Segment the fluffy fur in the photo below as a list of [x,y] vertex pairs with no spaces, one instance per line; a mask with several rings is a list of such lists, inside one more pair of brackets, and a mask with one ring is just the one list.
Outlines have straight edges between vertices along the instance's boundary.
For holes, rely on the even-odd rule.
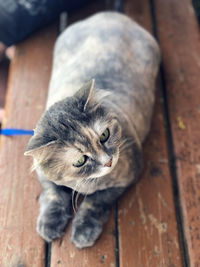
[[[49,242],[63,234],[71,214],[71,190],[88,195],[82,203],[73,221],[71,241],[79,248],[91,246],[101,233],[103,225],[107,220],[110,207],[129,185],[136,181],[140,174],[143,166],[141,145],[149,130],[154,100],[155,80],[160,59],[158,46],[153,38],[135,22],[123,15],[112,12],[103,12],[70,26],[57,40],[54,52],[54,63],[47,104],[47,109],[38,123],[33,136],[30,140],[25,154],[34,157],[34,166],[44,190],[40,198],[41,206],[37,229],[40,235]],[[104,143],[101,138],[105,131],[108,137]],[[84,163],[80,166],[76,166],[76,161]]]

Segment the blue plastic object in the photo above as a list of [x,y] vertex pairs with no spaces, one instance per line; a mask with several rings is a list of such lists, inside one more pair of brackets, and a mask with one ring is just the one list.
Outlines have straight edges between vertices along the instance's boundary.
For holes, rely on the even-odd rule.
[[29,135],[33,136],[34,135],[34,131],[32,130],[17,129],[11,128],[5,128],[0,130],[0,135],[13,136],[25,135]]

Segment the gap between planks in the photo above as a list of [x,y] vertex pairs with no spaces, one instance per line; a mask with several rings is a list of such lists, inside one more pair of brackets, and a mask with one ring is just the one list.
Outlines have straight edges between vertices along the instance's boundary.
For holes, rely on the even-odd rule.
[[[184,266],[189,266],[189,259],[188,248],[186,239],[184,231],[183,218],[182,209],[180,199],[180,194],[178,184],[176,169],[176,163],[174,149],[173,139],[172,135],[170,122],[168,102],[166,88],[165,84],[166,84],[165,72],[164,71],[163,63],[161,61],[161,64],[159,74],[159,82],[161,90],[161,94],[163,101],[163,113],[165,124],[165,128],[166,136],[168,151],[168,157],[173,188],[174,202],[175,203],[176,215],[177,224],[179,231],[178,230],[179,235],[179,239],[182,253],[183,262]],[[160,41],[158,35],[156,16],[154,0],[149,0],[150,2],[152,21],[153,36],[154,35],[160,45]]]
[[163,74],[166,77],[164,94],[167,98],[169,125],[171,135],[169,145],[170,153],[173,160],[172,171],[175,184],[175,194],[180,194],[176,198],[178,204],[183,243],[184,244],[183,251],[186,266],[200,266],[200,246],[199,227],[200,223],[199,208],[200,203],[199,192],[200,185],[199,180],[199,166],[200,154],[198,149],[200,136],[199,120],[200,94],[200,78],[199,73],[200,69],[199,58],[200,51],[199,34],[199,28],[195,14],[194,9],[190,0],[184,0],[181,2],[177,0],[171,0],[164,2],[161,0],[154,0],[154,7],[156,15],[157,29],[158,35],[163,53]]

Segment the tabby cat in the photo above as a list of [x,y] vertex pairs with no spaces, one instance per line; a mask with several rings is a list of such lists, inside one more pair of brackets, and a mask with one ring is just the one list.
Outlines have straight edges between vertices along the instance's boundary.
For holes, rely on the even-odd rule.
[[37,172],[43,191],[40,197],[40,212],[37,223],[37,231],[46,241],[50,242],[64,234],[67,224],[72,216],[72,192],[76,192],[86,195],[73,219],[71,240],[77,248],[92,246],[99,236],[105,223],[108,219],[111,206],[140,175],[143,165],[141,145],[149,131],[154,101],[155,81],[158,69],[160,58],[159,48],[156,42],[150,34],[136,23],[126,16],[115,12],[101,12],[74,24],[67,28],[59,37],[55,46],[53,67],[46,110],[39,121],[34,132],[34,136],[30,139],[25,154],[34,157],[34,167]]

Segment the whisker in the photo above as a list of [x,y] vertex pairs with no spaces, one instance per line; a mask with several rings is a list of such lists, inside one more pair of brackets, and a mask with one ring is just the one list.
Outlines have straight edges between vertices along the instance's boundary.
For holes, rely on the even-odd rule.
[[[76,189],[77,192],[74,203],[73,204],[75,210],[77,213],[78,205],[78,200],[81,193],[79,192],[79,188],[83,185],[87,185],[88,181],[88,179],[86,178],[84,178],[78,182],[76,186],[77,190]],[[87,193],[86,194],[87,196]]]
[[74,204],[74,198],[75,190],[73,188],[72,195],[72,207],[75,214],[76,212]]
[[77,195],[75,196],[76,191],[78,195],[79,194],[78,190],[80,187],[81,182],[82,184],[82,180],[79,181],[77,181],[76,184],[75,188],[72,193],[72,206],[74,213],[77,213],[77,209],[76,202]]
[[74,213],[78,212],[76,211],[74,198],[75,198],[75,193],[77,190],[76,191],[77,185],[77,183],[74,190],[73,188],[72,195],[72,206]]
[[133,144],[134,144],[134,142],[130,142],[126,144],[121,148],[121,150],[122,152]]
[[[98,178],[90,178],[86,179],[88,183],[89,184],[97,181]],[[85,195],[84,196],[84,200],[85,200],[88,194],[90,188],[88,186],[88,189]],[[96,184],[95,183],[95,185],[96,185]]]
[[132,141],[124,142],[122,146],[121,144],[120,151],[120,152],[124,152],[124,150],[128,148],[130,146],[136,142],[134,140],[130,140]]
[[75,205],[76,211],[78,208],[78,199],[80,195],[80,193],[78,191],[75,199]]
[[123,139],[120,144],[119,147],[123,146],[125,143],[126,145],[126,143],[131,141],[132,143],[133,139],[134,138],[129,138],[131,137],[124,139]]
[[[86,185],[90,183],[93,179],[89,179],[85,178],[85,183],[84,184]],[[89,186],[87,191],[85,195],[84,193],[84,197],[83,201],[84,201],[88,194],[88,192],[90,188],[89,189]],[[79,193],[79,195],[80,195],[80,194]]]

